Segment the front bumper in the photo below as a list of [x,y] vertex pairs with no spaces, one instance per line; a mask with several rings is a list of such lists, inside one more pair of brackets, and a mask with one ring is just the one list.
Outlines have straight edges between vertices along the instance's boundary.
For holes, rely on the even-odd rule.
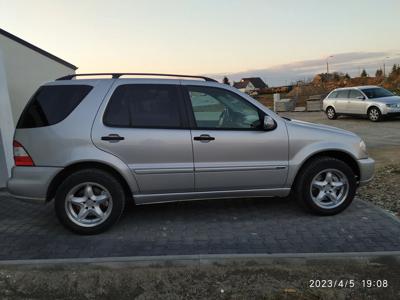
[[8,181],[7,186],[8,190],[14,197],[22,199],[35,201],[40,202],[45,202],[48,188],[52,180],[58,172],[62,170],[62,168],[52,167],[13,167],[12,172],[12,176]]
[[367,158],[365,159],[361,159],[357,160],[360,172],[359,185],[360,186],[364,185],[371,181],[372,180],[374,176],[374,172],[375,162],[372,158]]

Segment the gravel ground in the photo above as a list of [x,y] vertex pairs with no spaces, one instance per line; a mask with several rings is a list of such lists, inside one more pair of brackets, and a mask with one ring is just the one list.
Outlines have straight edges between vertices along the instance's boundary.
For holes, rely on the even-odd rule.
[[391,212],[400,218],[400,164],[390,164],[386,165],[384,164],[382,165],[378,165],[375,174],[373,181],[367,185],[362,187],[358,191],[358,196],[362,199],[369,201]]

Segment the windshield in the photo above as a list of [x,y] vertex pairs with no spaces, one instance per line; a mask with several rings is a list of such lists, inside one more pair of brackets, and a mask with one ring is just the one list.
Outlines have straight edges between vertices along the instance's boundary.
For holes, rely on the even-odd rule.
[[364,89],[361,89],[364,94],[369,98],[376,98],[389,97],[394,95],[394,94],[387,90],[383,88],[368,88]]

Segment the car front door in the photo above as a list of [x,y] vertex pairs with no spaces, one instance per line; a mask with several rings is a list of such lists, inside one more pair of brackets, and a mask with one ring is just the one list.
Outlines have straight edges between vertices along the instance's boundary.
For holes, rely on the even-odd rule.
[[192,132],[195,173],[195,188],[196,192],[211,191],[282,188],[286,180],[288,169],[288,138],[285,124],[279,120],[277,127],[269,132],[262,129],[264,113],[248,101],[237,94],[226,89],[215,87],[192,85],[187,85],[186,88],[193,128]]
[[366,112],[366,106],[364,98],[364,95],[359,91],[355,89],[351,89],[349,93],[349,97],[348,101],[347,108],[348,113],[355,114],[365,114]]
[[194,192],[194,177],[193,154],[190,129],[188,129],[186,122],[186,115],[179,81],[177,79],[175,84],[144,84],[126,79],[119,81],[106,98],[97,116],[92,132],[92,138],[97,147],[115,155],[127,164],[136,178],[141,194],[154,194],[176,192]]
[[335,109],[337,113],[347,113],[347,109],[348,99],[349,90],[345,89],[346,90],[338,90],[337,92],[337,96],[335,100]]

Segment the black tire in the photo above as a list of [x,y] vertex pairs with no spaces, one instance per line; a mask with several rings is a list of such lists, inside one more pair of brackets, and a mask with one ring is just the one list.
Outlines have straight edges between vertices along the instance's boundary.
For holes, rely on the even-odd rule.
[[376,107],[372,107],[368,109],[368,117],[370,121],[374,122],[378,122],[382,120],[382,115],[380,109]]
[[326,112],[325,112],[328,118],[328,119],[332,120],[337,119],[338,114],[337,116],[335,109],[331,106],[329,106],[326,110]]
[[[97,169],[84,169],[86,170],[77,171],[66,178],[59,187],[55,196],[55,208],[56,214],[60,222],[68,229],[78,234],[87,235],[97,234],[105,231],[118,221],[124,210],[126,198],[122,184],[112,175],[105,171]],[[67,197],[72,190],[77,189],[77,193],[81,193],[79,186],[85,187],[87,182],[88,186],[93,184],[93,191],[98,188],[97,193],[101,192],[111,196],[110,200],[105,200],[109,207],[111,202],[110,208],[106,207],[107,215],[102,222],[97,225],[90,225],[82,226],[76,223],[77,221],[73,221],[74,217],[72,217],[70,211],[67,201]],[[87,203],[90,199],[86,198],[85,204],[83,204],[87,210]],[[83,209],[79,206],[74,206],[74,207],[79,207],[78,210]],[[104,191],[99,187],[104,187]],[[104,194],[99,194],[98,198]],[[91,215],[85,218],[93,217]],[[81,197],[85,197],[85,195],[81,195]]]
[[[296,179],[293,194],[299,204],[307,210],[315,214],[322,215],[333,215],[342,211],[350,205],[354,198],[357,184],[354,172],[344,161],[330,157],[318,157],[307,163],[300,171]],[[316,204],[312,197],[311,185],[313,180],[319,173],[325,170],[335,170],[345,176],[348,184],[347,193],[342,193],[345,195],[339,205],[335,207],[322,207]]]

